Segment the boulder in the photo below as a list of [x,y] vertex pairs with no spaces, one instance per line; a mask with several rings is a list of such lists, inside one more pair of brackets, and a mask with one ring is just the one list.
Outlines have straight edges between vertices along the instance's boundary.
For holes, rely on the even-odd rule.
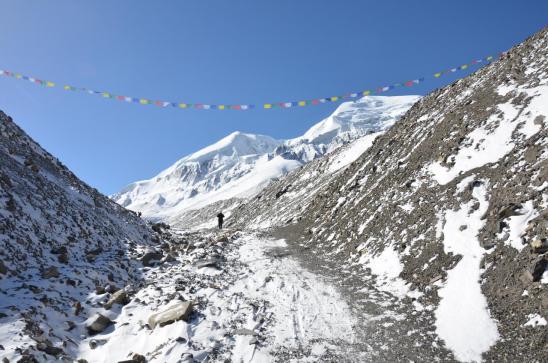
[[548,265],[548,259],[543,256],[539,256],[534,262],[529,271],[534,282],[539,281],[541,280],[542,276],[546,269]]
[[80,302],[76,302],[74,305],[74,313],[77,317],[83,309],[81,304]]
[[229,239],[227,235],[223,235],[217,239],[217,242],[229,242]]
[[150,251],[146,253],[141,257],[141,261],[144,266],[151,266],[153,261],[159,261],[163,258],[163,253],[160,251]]
[[63,253],[58,255],[58,262],[65,264],[68,264],[69,260],[69,257],[67,253]]
[[8,269],[7,268],[2,260],[0,260],[0,274],[7,274]]
[[510,203],[510,204],[502,208],[501,209],[499,213],[499,219],[505,219],[514,216],[521,215],[520,211],[521,209],[521,205],[513,203]]
[[88,332],[92,334],[97,333],[104,331],[107,327],[113,323],[109,318],[103,315],[99,314],[97,314],[92,320],[92,321],[87,327]]
[[58,270],[55,266],[52,266],[46,269],[42,272],[42,276],[44,279],[55,278],[59,277],[60,274]]
[[89,342],[89,346],[92,350],[97,348],[99,345],[103,345],[108,342],[107,341],[106,339],[91,339]]
[[46,341],[47,342],[41,342],[37,344],[36,348],[40,351],[52,356],[58,356],[65,353],[64,352],[61,348],[60,348],[52,346],[50,342]]
[[135,353],[130,360],[119,361],[118,363],[145,363],[147,362],[146,358],[142,355]]
[[198,268],[211,267],[218,268],[218,264],[219,260],[218,258],[210,258],[208,259],[200,260],[195,263],[195,266]]
[[108,302],[104,304],[104,308],[108,310],[111,309],[114,304],[127,305],[125,304],[129,303],[129,298],[125,290],[121,289],[114,293],[108,301]]
[[533,253],[540,254],[542,254],[548,251],[548,244],[545,239],[534,239],[536,240],[532,241],[530,245],[532,249]]
[[180,301],[168,308],[160,312],[151,315],[148,320],[148,325],[150,329],[154,329],[158,325],[163,326],[178,320],[182,320],[187,321],[189,316],[192,311],[192,302],[188,301]]

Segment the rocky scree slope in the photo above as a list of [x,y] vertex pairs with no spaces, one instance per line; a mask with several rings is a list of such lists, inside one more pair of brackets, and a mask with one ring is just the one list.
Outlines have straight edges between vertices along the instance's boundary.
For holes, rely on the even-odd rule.
[[216,203],[230,209],[235,203],[225,201],[235,198],[242,200],[254,195],[274,179],[279,178],[284,174],[335,150],[339,147],[370,133],[387,129],[417,100],[417,96],[382,97],[375,96],[341,104],[334,113],[308,130],[303,136],[287,140],[275,140],[267,136],[249,134],[235,132],[218,142],[182,159],[152,179],[131,184],[111,197],[125,207],[137,211],[141,211],[146,218],[161,219],[170,223],[183,225],[196,224],[195,210]]
[[157,234],[132,212],[126,210],[81,181],[55,158],[43,149],[20,129],[8,116],[0,112],[0,356],[6,361],[50,361],[59,358],[72,356],[82,335],[86,335],[86,325],[89,321],[87,297],[91,292],[108,290],[112,292],[140,279],[134,259],[148,247],[161,241]]
[[378,138],[362,156],[297,208],[291,207],[290,194],[298,195],[303,186],[294,187],[294,182],[308,172],[306,167],[265,189],[262,196],[233,214],[234,223],[241,225],[253,224],[288,208],[292,209],[274,224],[287,224],[282,230],[307,249],[339,263],[357,265],[376,275],[379,287],[401,296],[412,290],[423,309],[431,310],[434,328],[442,343],[453,352],[454,358],[461,361],[546,361],[548,357],[548,330],[546,326],[548,302],[547,274],[548,228],[548,140],[546,128],[548,120],[548,27],[505,54],[497,61],[458,81],[423,98],[412,107],[393,128]]
[[[386,131],[378,131],[369,133],[342,146],[325,156],[312,161],[274,181],[256,195],[248,200],[231,200],[234,215],[227,219],[227,226],[251,229],[259,229],[280,227],[293,222],[301,220],[301,216],[317,194],[321,192],[356,159],[371,146],[375,139]],[[193,217],[201,221],[210,218],[215,209],[222,210],[225,205],[219,204],[213,204],[209,207],[194,211]]]

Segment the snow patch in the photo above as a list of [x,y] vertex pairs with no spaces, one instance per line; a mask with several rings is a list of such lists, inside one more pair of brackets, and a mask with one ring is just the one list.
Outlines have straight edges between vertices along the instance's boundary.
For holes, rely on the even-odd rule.
[[[452,350],[458,360],[463,361],[481,361],[482,353],[486,352],[499,338],[497,324],[490,316],[487,305],[487,301],[481,290],[480,275],[480,262],[485,251],[480,245],[477,236],[484,223],[481,218],[488,208],[487,193],[486,186],[474,187],[473,193],[474,199],[463,205],[456,211],[449,210],[445,212],[445,224],[443,228],[443,240],[445,253],[462,254],[462,258],[452,270],[448,271],[446,283],[438,291],[441,300],[435,312],[436,322],[436,333],[444,340],[447,347]],[[479,202],[479,207],[473,211],[475,201]],[[469,227],[461,231],[461,225]]]
[[[506,245],[507,244],[519,251],[521,251],[525,245],[522,243],[522,239],[521,237],[525,231],[530,221],[538,216],[540,214],[534,209],[532,201],[527,201],[519,211],[518,210],[519,215],[509,217],[506,220],[509,227],[508,228],[509,237],[506,241]],[[501,234],[505,234],[505,231],[502,231]]]
[[530,326],[531,327],[535,327],[544,326],[548,325],[546,319],[538,314],[530,314],[527,316],[528,320],[524,325],[526,327]]
[[337,155],[331,162],[329,166],[328,171],[331,173],[335,172],[349,165],[360,157],[366,150],[370,148],[374,140],[379,136],[383,134],[383,132],[376,133],[364,136],[356,140],[342,150]]
[[378,256],[371,256],[366,254],[359,259],[364,268],[370,268],[372,273],[377,276],[377,282],[379,290],[389,292],[397,297],[402,298],[406,296],[409,290],[404,280],[399,277],[404,268],[401,262],[398,254],[391,246],[387,246]]

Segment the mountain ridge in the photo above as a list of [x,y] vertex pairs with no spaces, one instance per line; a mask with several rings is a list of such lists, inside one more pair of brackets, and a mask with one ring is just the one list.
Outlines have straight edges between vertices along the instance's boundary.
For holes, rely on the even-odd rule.
[[132,183],[110,197],[123,206],[136,211],[142,212],[145,217],[157,219],[168,219],[187,210],[201,208],[213,202],[238,197],[247,197],[256,193],[273,179],[324,155],[343,145],[370,133],[379,132],[388,128],[420,97],[417,96],[366,96],[359,100],[341,104],[332,115],[313,126],[303,135],[292,139],[276,140],[268,136],[247,133],[236,131],[215,143],[182,158],[153,178]]

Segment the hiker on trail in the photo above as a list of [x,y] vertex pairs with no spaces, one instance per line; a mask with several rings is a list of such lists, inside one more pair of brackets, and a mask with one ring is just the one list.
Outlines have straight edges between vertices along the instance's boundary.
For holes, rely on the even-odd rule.
[[217,215],[218,221],[218,228],[221,229],[222,229],[223,221],[224,217],[225,217],[223,213],[221,212]]

